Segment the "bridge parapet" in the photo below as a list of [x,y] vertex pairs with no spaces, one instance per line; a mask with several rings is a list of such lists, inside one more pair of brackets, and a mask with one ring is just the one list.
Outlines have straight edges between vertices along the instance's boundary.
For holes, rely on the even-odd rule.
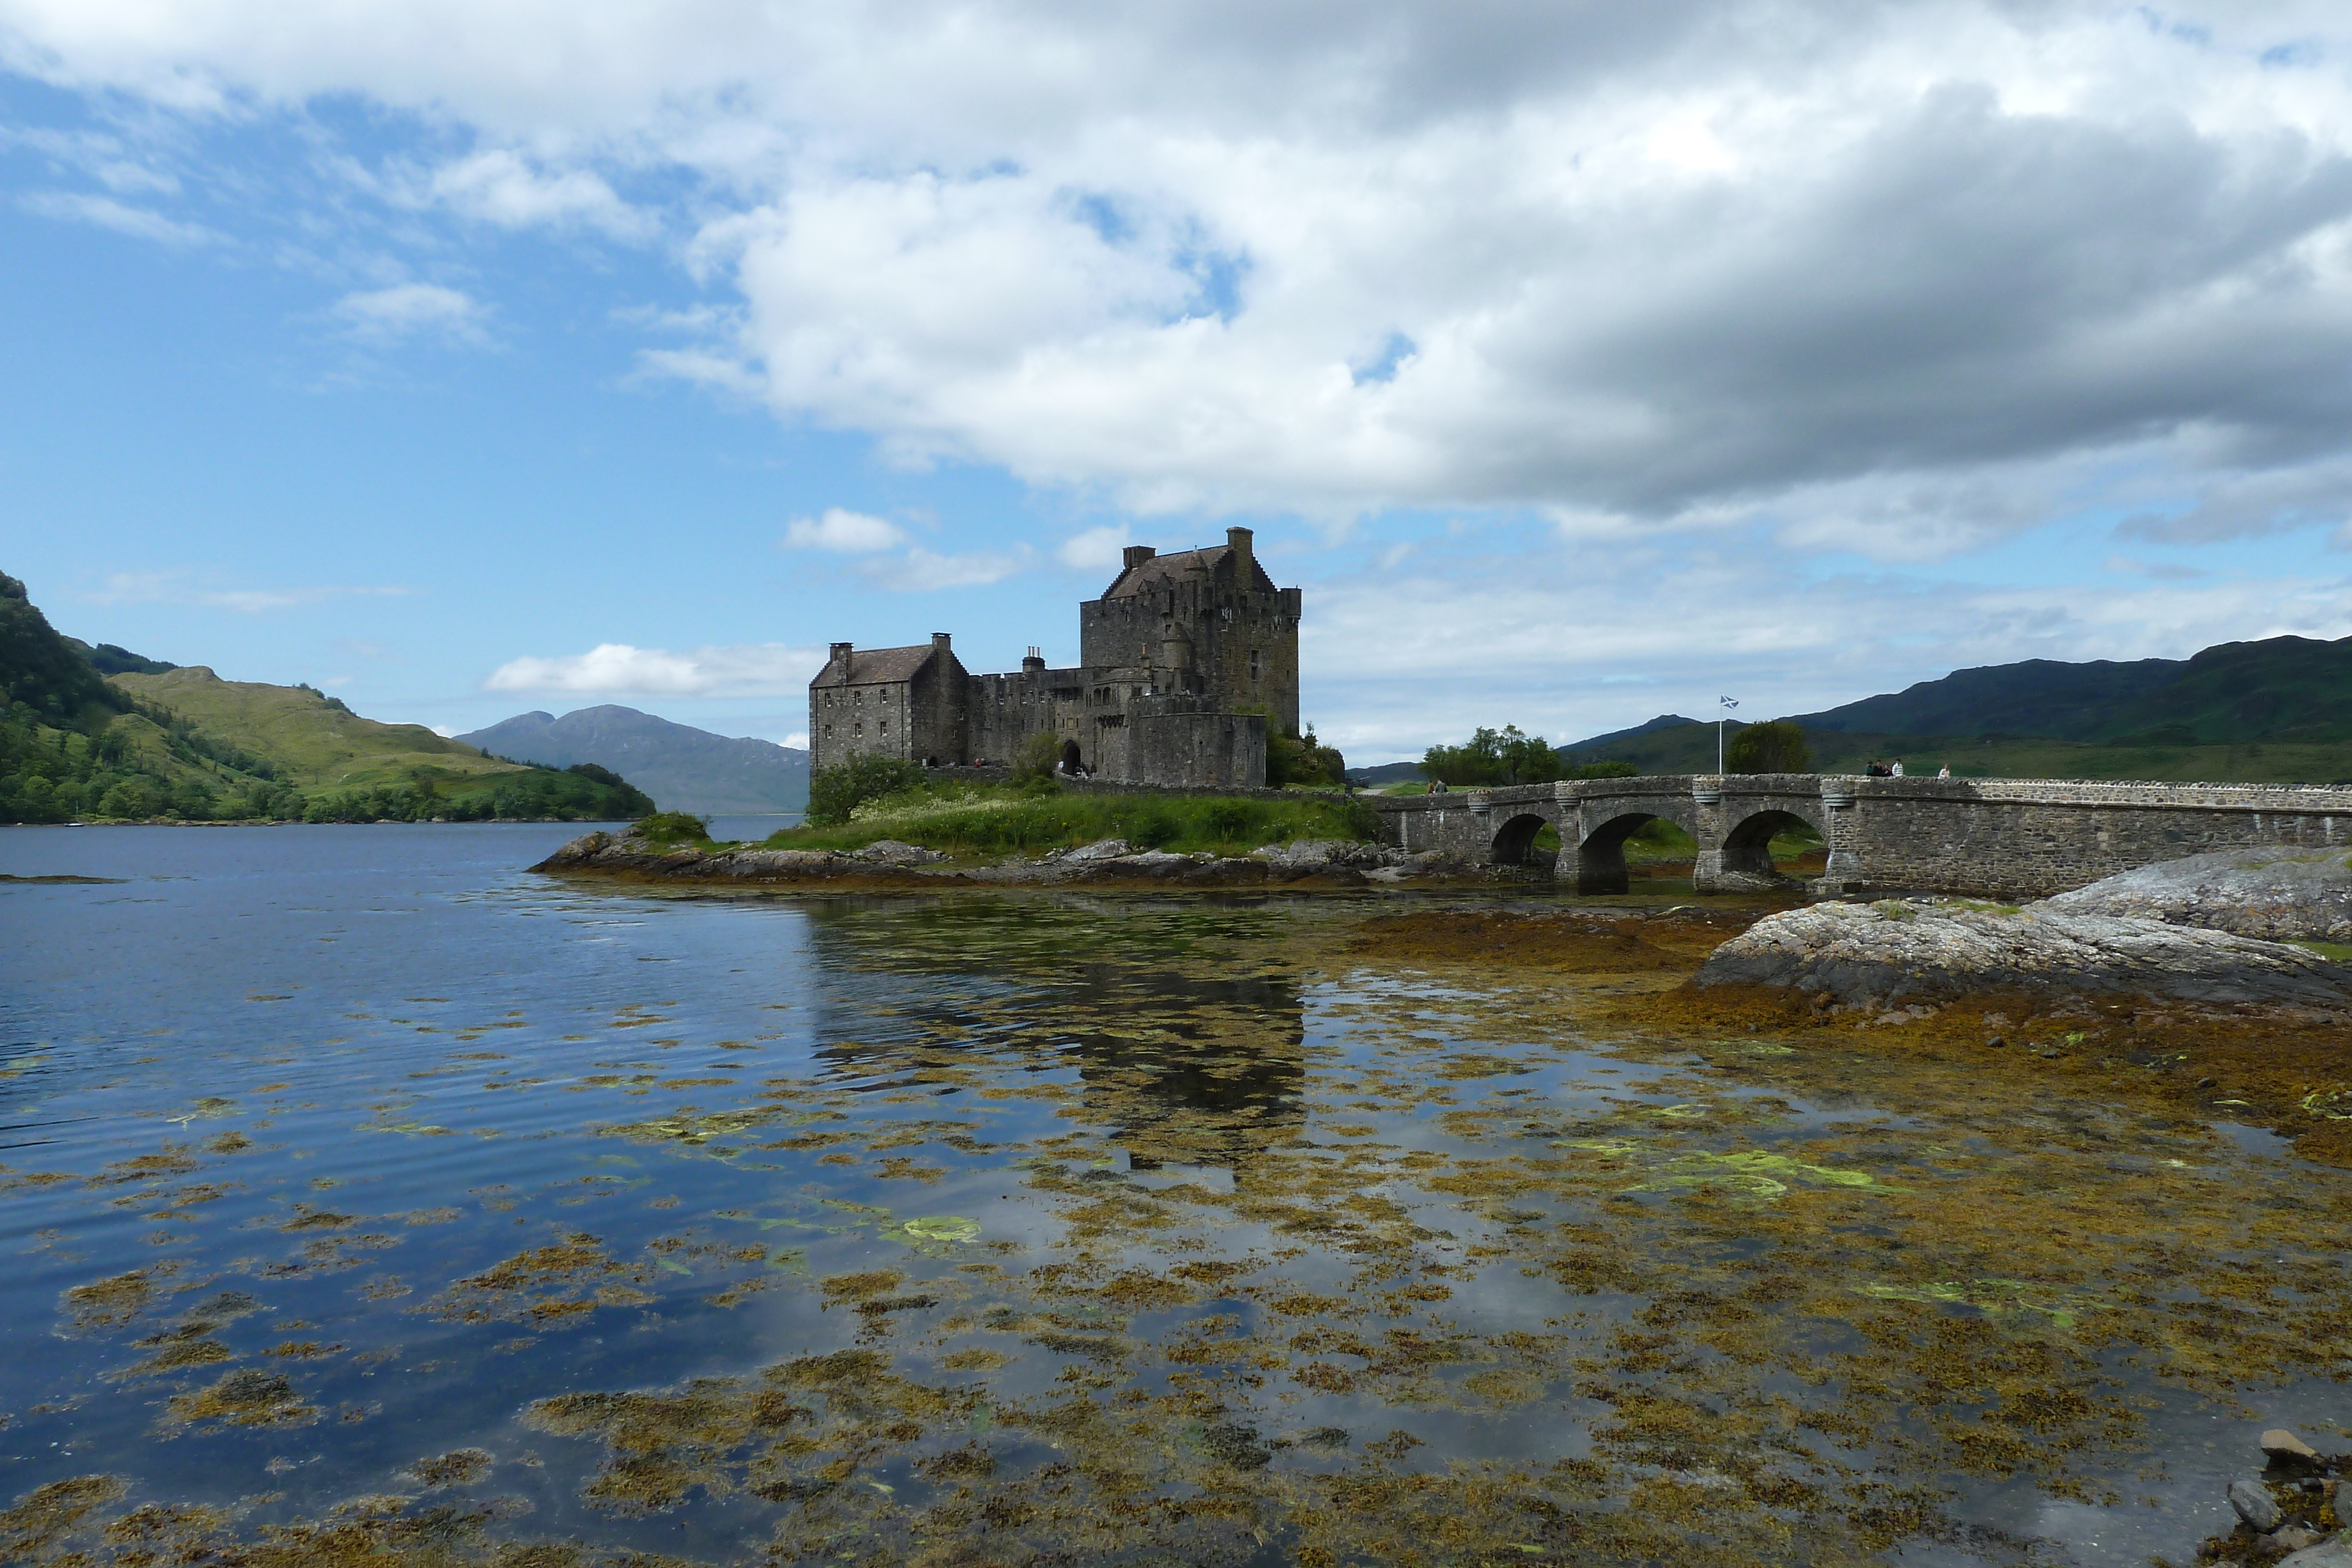
[[1694,883],[1702,893],[1790,884],[1769,861],[1770,839],[1801,824],[1811,827],[1828,846],[1827,871],[1812,885],[1816,893],[1858,894],[1892,890],[1937,891],[2012,898],[2046,896],[2138,865],[2228,847],[2343,847],[2352,852],[2352,788],[2300,785],[1885,778],[1809,775],[1697,775],[1598,779],[1402,797],[1369,797],[1392,842],[1412,850],[1441,849],[1485,864],[1531,864],[1541,858],[1533,843],[1547,824],[1559,834],[1559,870],[1574,867],[1580,892],[1622,892],[1627,884],[1622,842],[1649,820],[1673,821],[1698,842]]

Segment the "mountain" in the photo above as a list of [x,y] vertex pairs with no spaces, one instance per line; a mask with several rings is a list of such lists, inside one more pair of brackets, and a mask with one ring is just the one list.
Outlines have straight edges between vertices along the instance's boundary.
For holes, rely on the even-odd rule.
[[[1971,669],[1821,712],[1793,716],[1807,733],[1820,771],[1857,772],[1871,760],[1901,757],[1914,774],[1948,765],[1960,776],[2227,781],[2328,781],[2352,777],[2352,638],[2330,642],[2292,636],[2216,645],[2188,659],[2074,664],[2041,660]],[[1717,737],[1711,722],[1663,719],[1561,748],[1564,756],[1622,760],[1660,775],[1713,770]]]
[[1564,757],[1596,751],[1635,740],[1642,737],[1701,722],[1676,715],[1662,715],[1633,727],[1610,732],[1557,747]]
[[614,769],[653,796],[663,810],[710,813],[762,813],[803,810],[807,801],[809,753],[754,738],[723,737],[620,706],[604,705],[573,711],[559,718],[541,711],[528,712],[458,738],[489,754],[560,768],[585,762]]
[[2320,743],[2352,740],[2352,638],[2331,642],[2286,636],[2210,646],[2189,659],[2070,664],[2042,660],[1969,669],[1890,694],[1796,717],[1807,729],[1883,735],[2025,736],[2100,743],[2131,737],[2174,745],[2292,741]]

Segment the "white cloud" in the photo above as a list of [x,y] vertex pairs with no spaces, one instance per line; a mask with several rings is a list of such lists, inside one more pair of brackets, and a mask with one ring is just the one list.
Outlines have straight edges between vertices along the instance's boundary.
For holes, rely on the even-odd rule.
[[477,342],[483,340],[482,324],[488,313],[484,307],[462,291],[443,286],[413,282],[347,294],[336,302],[332,311],[355,339],[376,343],[392,343],[420,334],[438,334],[459,341]]
[[108,196],[64,192],[41,192],[21,197],[21,206],[35,214],[58,220],[90,224],[139,238],[176,246],[189,246],[213,243],[222,237],[204,225],[172,220],[148,209],[131,206]]
[[577,167],[552,172],[535,167],[514,150],[491,148],[433,169],[416,198],[440,202],[468,216],[507,227],[577,225],[592,227],[619,237],[644,238],[656,227],[653,217],[625,204],[600,174]]
[[906,591],[927,591],[992,584],[1027,569],[1031,557],[1025,548],[1007,552],[982,551],[959,555],[937,553],[919,546],[909,549],[903,557],[866,562],[861,569],[867,580],[879,587]]
[[1130,531],[1124,526],[1106,525],[1083,531],[1065,540],[1055,551],[1056,559],[1075,570],[1090,570],[1116,568],[1121,563],[1123,548],[1130,541]]
[[784,737],[779,744],[789,749],[804,750],[809,749],[809,737],[805,731],[793,733]]
[[905,540],[905,531],[887,519],[838,507],[830,507],[818,517],[797,517],[787,524],[783,544],[787,549],[811,549],[837,553],[860,554],[892,549]]
[[100,589],[80,595],[90,602],[103,604],[153,602],[221,609],[253,614],[286,610],[346,597],[401,597],[411,591],[401,586],[329,585],[278,589],[220,587],[184,570],[152,572],[120,572],[108,574]]
[[2289,634],[2331,639],[2352,635],[2352,577],[2309,580],[2275,576],[2013,586],[1884,574],[1790,578],[1785,553],[1766,535],[1701,543],[1644,538],[1608,551],[1555,548],[1510,560],[1415,561],[1411,572],[1379,570],[1308,590],[1301,639],[1304,715],[1357,763],[1415,757],[1432,741],[1461,737],[1475,726],[1514,723],[1559,743],[1640,723],[1664,711],[1701,716],[1724,691],[1742,699],[1741,715],[1766,717],[1820,710],[1968,667],[2028,659],[2181,658],[2214,643]]
[[825,659],[822,649],[777,643],[708,646],[688,653],[640,648],[623,643],[604,643],[581,655],[517,658],[499,667],[483,681],[483,690],[572,695],[627,695],[716,696],[802,693]]
[[[380,193],[503,225],[691,232],[687,265],[742,301],[702,342],[646,352],[643,369],[766,400],[785,418],[872,434],[897,458],[973,460],[1151,511],[1253,507],[1334,518],[1391,506],[1549,507],[1678,528],[1731,512],[1792,512],[1788,542],[1906,560],[1964,551],[2063,506],[2106,498],[2040,480],[2118,453],[2171,481],[2166,517],[2200,534],[2340,523],[2352,486],[2336,464],[2352,415],[2339,370],[2352,348],[2352,86],[2334,66],[2352,47],[2343,8],[2290,0],[2233,5],[2183,31],[2104,0],[1539,8],[1468,17],[1436,0],[1282,12],[851,0],[829,6],[649,8],[600,0],[365,0],[290,11],[268,0],[0,0],[0,61],[63,88],[134,95],[199,125],[347,94],[453,129],[472,151],[397,158]],[[370,329],[479,329],[477,309],[416,298]],[[75,197],[74,216],[190,237],[152,212]]]

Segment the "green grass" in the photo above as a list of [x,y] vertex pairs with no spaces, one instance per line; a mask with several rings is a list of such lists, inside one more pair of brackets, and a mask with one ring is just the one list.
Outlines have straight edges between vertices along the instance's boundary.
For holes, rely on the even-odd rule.
[[2336,962],[2352,963],[2352,944],[2335,943],[2316,940],[2304,940],[2289,943]]
[[1262,845],[1304,839],[1363,840],[1378,836],[1370,809],[1336,793],[1301,790],[1284,800],[1057,791],[1032,794],[1015,787],[964,784],[921,787],[860,808],[852,822],[839,827],[787,829],[763,841],[767,848],[848,851],[887,838],[965,857],[1015,852],[1034,854],[1120,837],[1138,847],[1181,852],[1242,853]]
[[210,735],[272,760],[284,780],[310,792],[412,785],[420,768],[441,779],[523,772],[518,765],[500,762],[418,725],[383,725],[331,706],[320,694],[301,688],[222,681],[208,668],[195,666],[157,674],[122,674],[109,678],[114,686],[182,715]]

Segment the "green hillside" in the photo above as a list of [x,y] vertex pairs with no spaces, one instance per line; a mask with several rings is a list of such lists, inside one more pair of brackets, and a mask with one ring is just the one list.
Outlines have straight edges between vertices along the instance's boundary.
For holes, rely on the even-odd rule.
[[205,667],[176,668],[106,643],[94,649],[58,634],[16,580],[0,573],[0,821],[477,820],[537,818],[613,820],[649,814],[652,800],[604,768],[558,769],[499,761],[422,727],[368,721],[311,688],[224,682]]
[[2352,637],[2333,642],[2288,636],[2211,646],[2187,659],[2074,664],[2039,660],[1958,671],[1938,680],[1795,718],[1810,731],[1833,731],[1865,737],[2038,736],[2083,743],[2139,738],[2161,747],[2199,748],[2245,742],[2322,745],[2352,741]]
[[354,715],[341,704],[310,687],[226,681],[200,664],[153,674],[121,674],[108,678],[114,689],[180,714],[208,734],[271,759],[290,781],[308,789],[366,788],[405,780],[419,768],[457,779],[520,771],[517,765],[492,760],[475,747],[442,737],[422,726],[384,724]]

